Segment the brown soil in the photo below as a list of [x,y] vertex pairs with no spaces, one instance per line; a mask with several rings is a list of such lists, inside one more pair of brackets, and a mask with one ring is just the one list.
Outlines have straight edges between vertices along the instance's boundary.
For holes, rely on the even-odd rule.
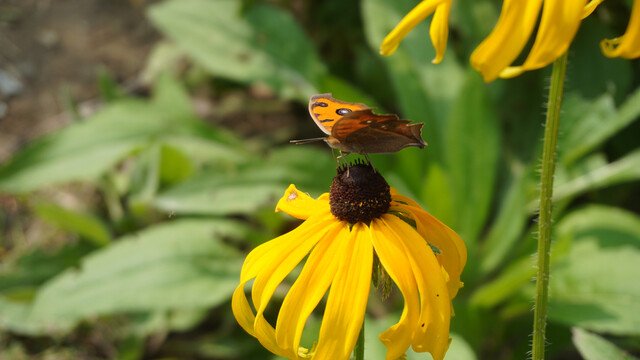
[[96,98],[98,94],[97,76],[100,69],[107,69],[120,84],[132,82],[143,67],[147,56],[159,36],[144,16],[144,1],[129,0],[0,0],[0,72],[11,77],[18,86],[18,90],[9,94],[3,93],[0,86],[0,162],[4,161],[13,153],[31,140],[69,123],[71,119],[67,111],[71,102],[80,103]]

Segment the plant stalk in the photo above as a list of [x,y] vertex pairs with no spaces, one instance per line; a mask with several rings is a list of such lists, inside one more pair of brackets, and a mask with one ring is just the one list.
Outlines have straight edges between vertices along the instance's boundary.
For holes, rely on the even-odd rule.
[[363,323],[354,349],[354,356],[355,360],[364,360],[364,339],[365,341],[364,333],[365,325],[363,319]]
[[537,267],[535,304],[534,311],[534,321],[532,351],[532,360],[543,360],[545,355],[545,339],[548,297],[549,267],[551,236],[552,210],[552,198],[555,164],[559,120],[567,62],[567,54],[566,52],[554,62],[552,72],[549,93],[549,102],[546,118],[543,145],[542,166],[540,185],[540,194],[538,228]]

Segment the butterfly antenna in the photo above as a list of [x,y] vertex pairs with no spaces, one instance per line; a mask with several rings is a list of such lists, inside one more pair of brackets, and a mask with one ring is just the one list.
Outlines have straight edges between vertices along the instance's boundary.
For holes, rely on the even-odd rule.
[[321,137],[317,138],[304,139],[296,140],[290,140],[290,143],[293,143],[297,145],[310,143],[313,142],[322,141],[326,139],[325,137]]

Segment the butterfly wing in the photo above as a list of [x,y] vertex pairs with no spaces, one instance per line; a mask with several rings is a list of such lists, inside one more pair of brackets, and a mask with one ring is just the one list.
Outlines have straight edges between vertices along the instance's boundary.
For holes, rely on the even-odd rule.
[[355,153],[394,153],[406,147],[413,146],[423,148],[427,145],[422,139],[421,135],[422,123],[413,124],[409,125],[410,121],[399,119],[397,115],[393,114],[389,115],[378,115],[373,113],[371,109],[350,112],[334,124],[331,135],[335,139],[334,144],[339,145],[337,147],[344,151]]
[[311,97],[309,103],[309,112],[311,116],[320,129],[326,134],[331,135],[332,129],[336,122],[346,115],[354,111],[369,109],[371,109],[362,103],[351,103],[342,101],[331,97],[331,92],[326,94],[319,94]]

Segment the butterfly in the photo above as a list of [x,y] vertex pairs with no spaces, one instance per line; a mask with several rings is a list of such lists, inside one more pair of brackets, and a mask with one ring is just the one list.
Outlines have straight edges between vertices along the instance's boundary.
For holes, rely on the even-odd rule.
[[[394,153],[406,147],[413,146],[423,148],[427,145],[422,139],[421,135],[422,123],[413,124],[409,125],[410,120],[400,120],[396,114],[376,115],[371,108],[361,103],[350,103],[333,98],[330,93],[311,96],[309,103],[309,113],[320,129],[329,136],[322,139],[331,147],[346,153],[368,154],[373,153],[377,154]],[[297,143],[306,142],[293,140]],[[312,141],[318,139],[308,139]]]

